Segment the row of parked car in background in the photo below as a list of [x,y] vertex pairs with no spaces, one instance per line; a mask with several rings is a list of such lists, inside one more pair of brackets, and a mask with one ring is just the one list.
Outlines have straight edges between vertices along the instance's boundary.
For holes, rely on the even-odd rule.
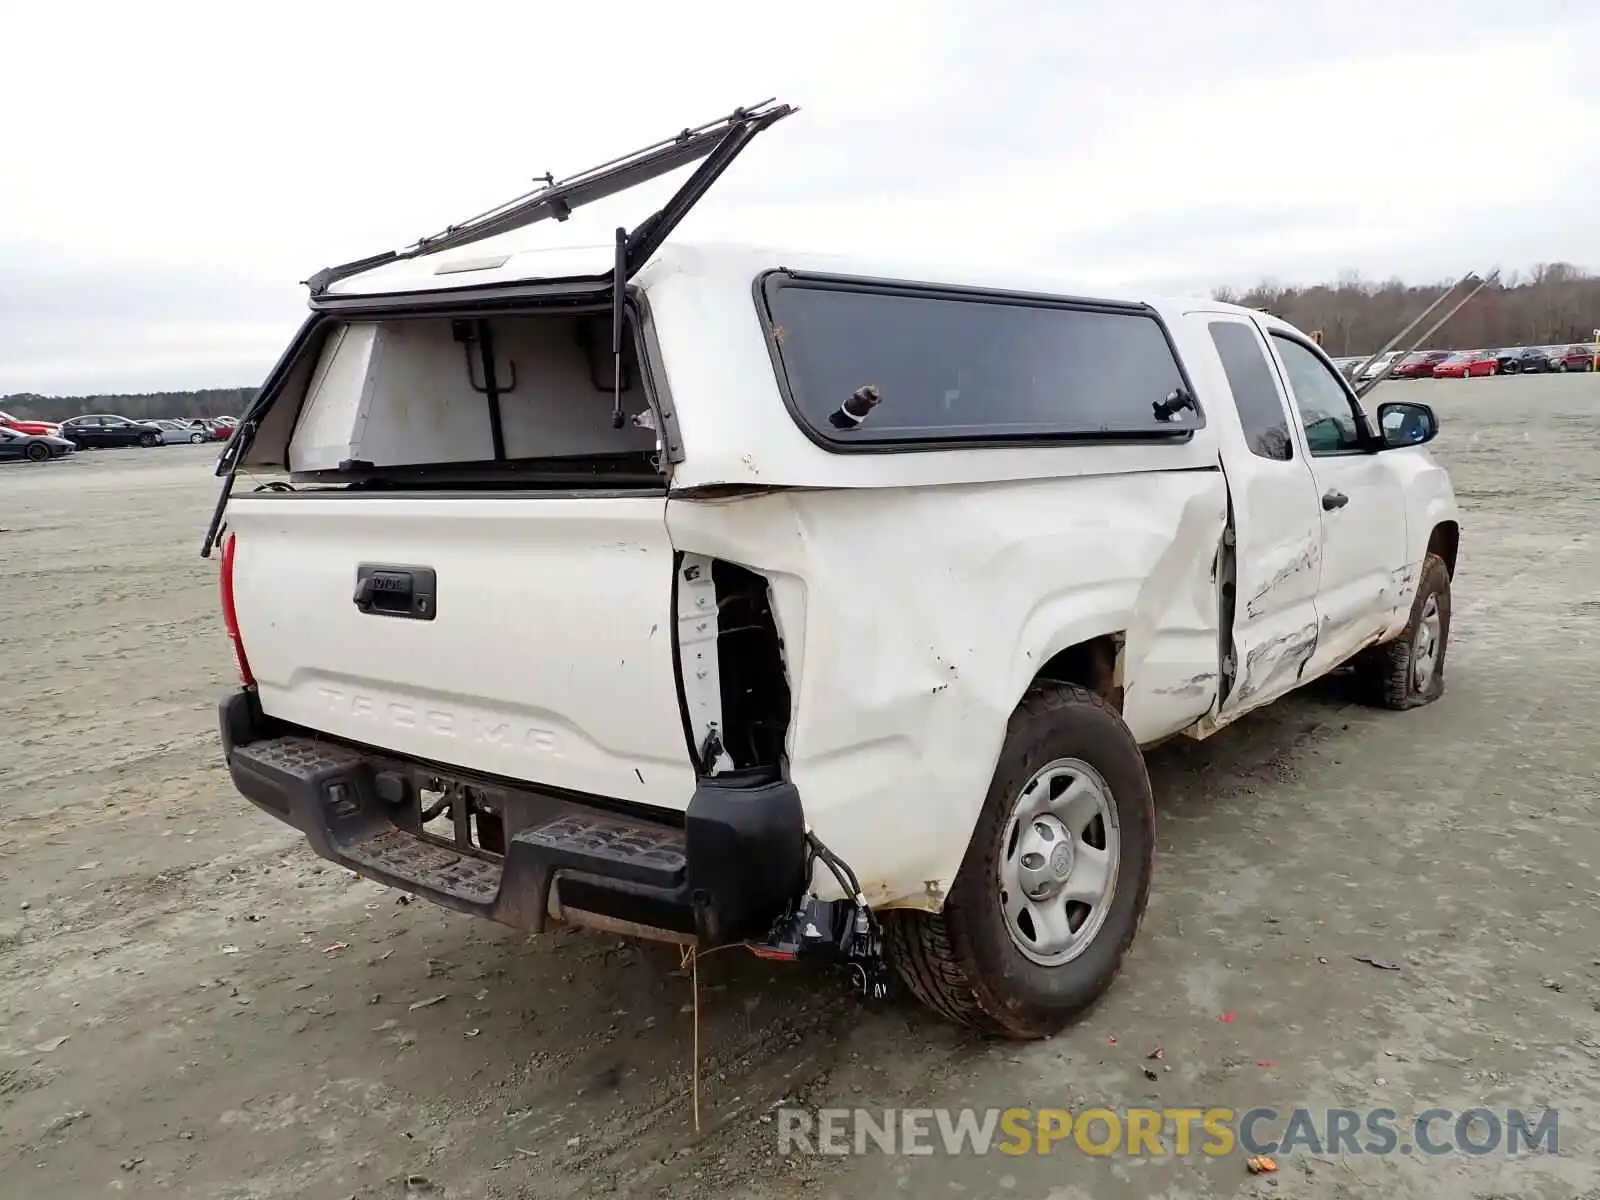
[[[1391,374],[1390,378],[1468,378],[1498,375],[1594,371],[1600,355],[1600,344],[1574,344],[1563,346],[1512,347],[1500,349],[1416,351],[1401,358],[1401,351],[1386,354],[1361,371],[1361,379],[1373,378],[1397,359],[1401,359]],[[1348,375],[1360,369],[1368,356],[1336,358],[1334,363]]]
[[39,462],[61,457],[77,450],[129,446],[151,447],[174,444],[197,444],[228,440],[238,422],[232,417],[137,420],[111,414],[88,414],[57,422],[19,418],[0,410],[0,460],[17,459]]
[[[237,424],[235,417],[136,420],[113,414],[87,414],[56,422],[25,419],[0,411],[0,460],[17,459],[44,461],[82,449],[227,441]],[[1500,349],[1418,351],[1405,355],[1391,373],[1391,379],[1468,378],[1498,375],[1593,371],[1600,363],[1600,344],[1575,344],[1564,346],[1516,347]],[[1362,371],[1367,356],[1335,357],[1334,364],[1348,376],[1359,370],[1363,380],[1377,375],[1402,354],[1397,351],[1380,357]]]

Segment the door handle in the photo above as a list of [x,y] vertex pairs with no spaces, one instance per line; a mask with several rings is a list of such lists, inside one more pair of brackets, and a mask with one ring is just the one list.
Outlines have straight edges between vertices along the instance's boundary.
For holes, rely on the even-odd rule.
[[378,564],[360,564],[357,569],[356,587],[353,596],[354,605],[361,613],[428,621],[435,620],[436,574],[431,568]]
[[1322,508],[1326,511],[1342,508],[1348,503],[1348,496],[1336,490],[1330,490],[1323,495],[1321,499]]

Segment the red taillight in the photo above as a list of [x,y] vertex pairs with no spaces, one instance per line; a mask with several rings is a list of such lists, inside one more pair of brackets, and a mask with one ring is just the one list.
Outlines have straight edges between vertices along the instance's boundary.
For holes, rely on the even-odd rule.
[[234,596],[234,580],[233,575],[236,545],[235,535],[230,532],[225,537],[222,548],[220,572],[220,598],[225,628],[233,648],[240,677],[245,686],[254,686],[255,682],[242,642],[238,625]]

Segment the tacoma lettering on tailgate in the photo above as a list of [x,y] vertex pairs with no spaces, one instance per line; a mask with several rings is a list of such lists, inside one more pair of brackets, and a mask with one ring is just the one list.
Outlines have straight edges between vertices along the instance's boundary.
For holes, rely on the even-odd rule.
[[563,752],[556,732],[538,727],[515,724],[499,719],[464,716],[444,710],[375,699],[369,696],[324,687],[317,690],[330,713],[405,729],[422,729],[435,735],[480,745],[517,746],[544,755],[558,756]]

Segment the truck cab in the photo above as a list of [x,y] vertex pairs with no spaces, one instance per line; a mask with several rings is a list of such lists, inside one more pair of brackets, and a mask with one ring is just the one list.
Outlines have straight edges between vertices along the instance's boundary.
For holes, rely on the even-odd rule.
[[[446,906],[534,932],[560,920],[707,948],[737,943],[771,958],[831,955],[877,992],[882,967],[944,1016],[990,1033],[1033,1038],[1057,1031],[1110,986],[1142,917],[1154,862],[1153,800],[1141,748],[1175,735],[1202,738],[1320,676],[1350,667],[1376,705],[1405,710],[1441,695],[1459,525],[1449,479],[1427,449],[1439,426],[1425,404],[1364,406],[1315,341],[1278,318],[1217,302],[1082,293],[1069,282],[963,268],[660,239],[632,259],[622,230],[615,251],[498,249],[504,211],[466,255],[460,232],[313,279],[312,311],[223,453],[224,491],[205,548],[221,547],[221,601],[241,680],[220,705],[222,750],[238,791],[336,863]],[[717,127],[707,155],[763,116],[758,107]]]

